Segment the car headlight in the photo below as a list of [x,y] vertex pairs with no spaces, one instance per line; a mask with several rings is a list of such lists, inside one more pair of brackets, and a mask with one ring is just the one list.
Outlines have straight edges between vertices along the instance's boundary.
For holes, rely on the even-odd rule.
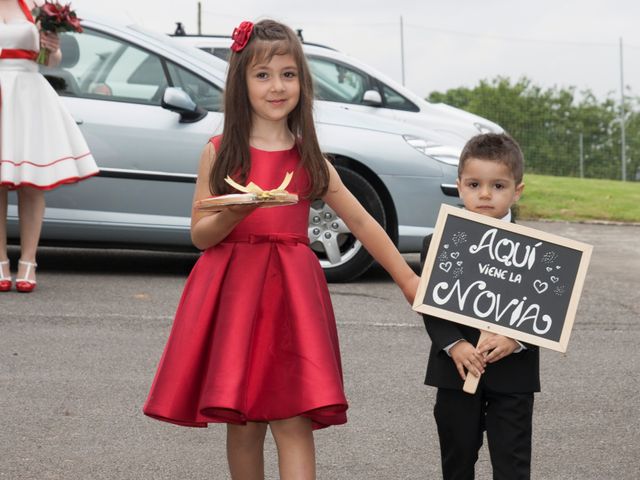
[[461,149],[451,146],[445,145],[419,137],[411,135],[403,135],[404,140],[411,146],[420,152],[441,162],[449,165],[458,166]]

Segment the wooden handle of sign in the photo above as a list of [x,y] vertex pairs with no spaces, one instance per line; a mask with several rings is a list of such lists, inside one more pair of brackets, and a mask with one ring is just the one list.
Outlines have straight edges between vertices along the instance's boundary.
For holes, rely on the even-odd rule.
[[[463,386],[463,391],[470,394],[475,394],[479,383],[480,377],[477,377],[471,373],[467,372],[466,380]],[[488,332],[481,330],[480,336],[478,340],[478,345],[488,336]]]

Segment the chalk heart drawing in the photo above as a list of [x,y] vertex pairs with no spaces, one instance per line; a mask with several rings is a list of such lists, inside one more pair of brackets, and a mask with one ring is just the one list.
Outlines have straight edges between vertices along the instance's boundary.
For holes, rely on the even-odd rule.
[[557,283],[559,281],[559,277],[553,276],[551,276],[550,279],[553,283]]
[[539,280],[535,280],[533,284],[534,288],[537,292],[537,293],[541,294],[546,291],[548,287],[548,283]]
[[459,266],[461,266],[463,263],[463,261],[458,261],[455,263]]
[[457,252],[453,252],[450,254],[453,259],[457,259],[459,256],[459,252],[455,251]]
[[439,268],[444,271],[448,273],[452,266],[452,262],[448,261],[449,262],[442,262],[439,264]]
[[546,271],[549,272],[553,271],[552,270],[552,267],[546,267]]

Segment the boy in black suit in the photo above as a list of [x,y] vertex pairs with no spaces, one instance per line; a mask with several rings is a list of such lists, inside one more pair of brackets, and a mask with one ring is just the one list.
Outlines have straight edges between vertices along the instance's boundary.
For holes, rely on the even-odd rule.
[[[425,384],[438,387],[434,412],[440,442],[443,476],[445,480],[466,480],[474,478],[474,468],[486,429],[494,480],[517,480],[530,478],[533,393],[539,391],[539,348],[496,334],[490,334],[486,340],[476,346],[480,333],[477,329],[428,315],[423,315],[425,325],[432,342],[428,363]],[[523,189],[523,155],[517,143],[506,134],[483,134],[472,138],[464,147],[459,163],[457,184],[460,196],[467,210],[512,222],[511,207],[519,199]],[[468,373],[481,376],[477,392],[473,395],[463,392],[462,387]],[[428,236],[424,240],[421,258],[423,263],[432,237]]]

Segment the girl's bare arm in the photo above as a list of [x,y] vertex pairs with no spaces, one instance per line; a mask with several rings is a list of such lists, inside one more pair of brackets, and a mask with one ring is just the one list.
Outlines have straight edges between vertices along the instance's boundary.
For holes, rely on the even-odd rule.
[[204,250],[217,244],[227,237],[232,230],[250,213],[258,207],[256,205],[240,206],[235,206],[220,212],[206,212],[195,209],[195,201],[212,196],[209,187],[209,177],[212,165],[215,160],[215,149],[212,144],[208,143],[203,150],[200,160],[192,207],[191,222],[191,238],[194,245],[200,250]]
[[408,265],[395,246],[385,231],[377,222],[364,208],[342,182],[335,168],[329,163],[330,180],[328,190],[323,199],[339,216],[377,262],[381,264],[401,289],[407,300],[412,304],[419,284],[419,278]]

